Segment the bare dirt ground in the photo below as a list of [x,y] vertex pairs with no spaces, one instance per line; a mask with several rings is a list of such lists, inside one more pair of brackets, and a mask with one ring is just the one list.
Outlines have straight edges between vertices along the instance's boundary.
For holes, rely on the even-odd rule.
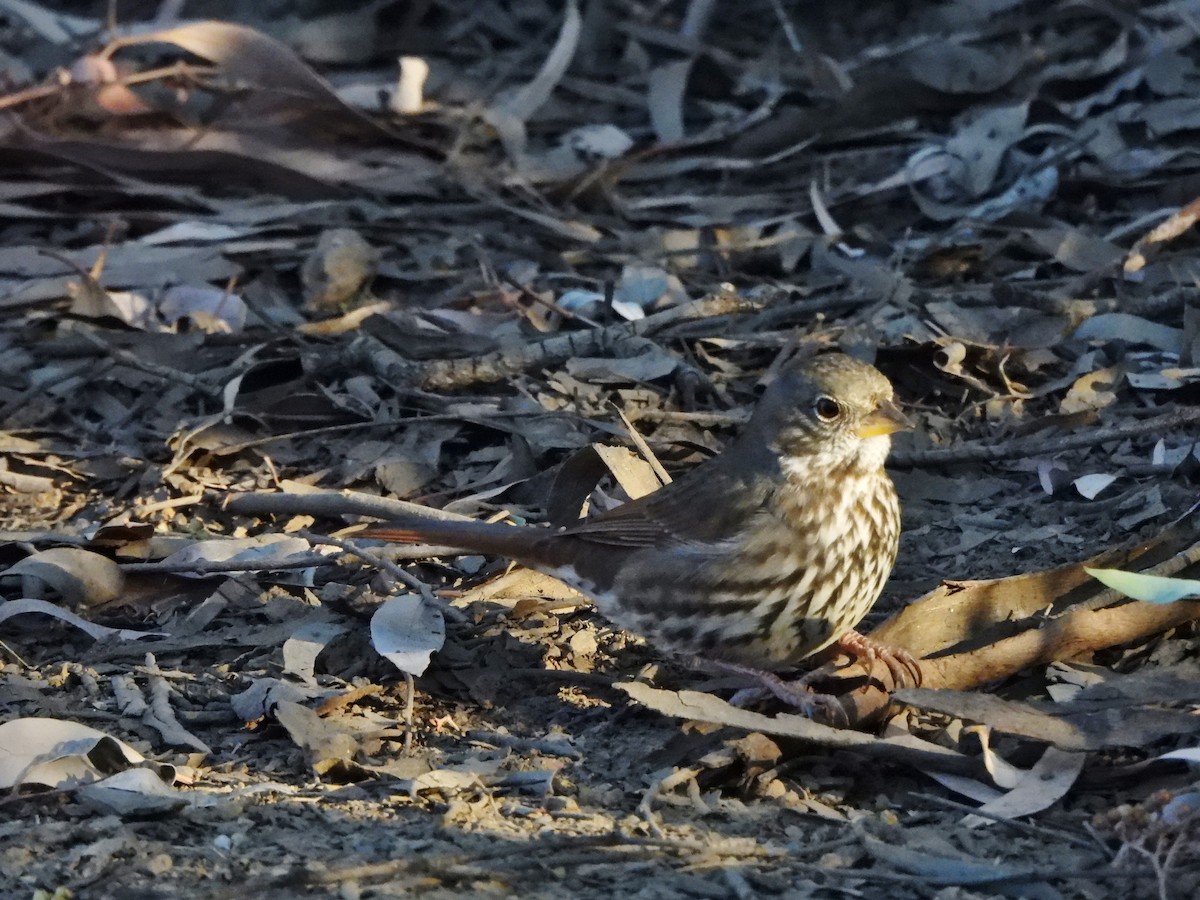
[[[1152,603],[1102,588],[1078,563],[1196,579],[1200,395],[1198,175],[1200,4],[946,3],[747,3],[373,2],[356,7],[288,0],[251,15],[234,4],[117,5],[0,2],[0,235],[0,784],[0,895],[7,897],[875,897],[1186,898],[1200,890],[1200,791],[1195,780],[1200,694],[1197,585],[1123,584]],[[503,562],[355,542],[353,530],[373,504],[394,497],[469,515],[558,522],[657,485],[649,458],[677,474],[724,446],[748,413],[764,377],[795,351],[825,346],[875,361],[919,426],[897,440],[891,468],[905,508],[900,557],[886,592],[864,626],[927,658],[925,684],[888,699],[886,674],[840,683],[853,729],[800,719],[777,706],[732,708],[735,683],[685,666],[608,624],[566,588]]]

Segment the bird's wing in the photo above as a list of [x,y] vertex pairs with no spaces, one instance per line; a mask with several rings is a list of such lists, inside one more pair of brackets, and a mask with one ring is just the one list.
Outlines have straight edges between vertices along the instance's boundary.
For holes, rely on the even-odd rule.
[[629,502],[592,518],[568,526],[558,533],[594,543],[634,548],[709,545],[727,540],[744,520],[761,508],[766,498],[766,488],[731,474],[719,466],[703,465],[678,480],[650,494]]

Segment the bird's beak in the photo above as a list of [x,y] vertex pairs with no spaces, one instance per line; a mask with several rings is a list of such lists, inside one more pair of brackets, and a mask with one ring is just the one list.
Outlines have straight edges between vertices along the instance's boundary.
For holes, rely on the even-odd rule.
[[892,400],[884,400],[876,410],[865,418],[860,424],[857,431],[859,437],[864,439],[891,434],[898,431],[913,428],[913,424]]

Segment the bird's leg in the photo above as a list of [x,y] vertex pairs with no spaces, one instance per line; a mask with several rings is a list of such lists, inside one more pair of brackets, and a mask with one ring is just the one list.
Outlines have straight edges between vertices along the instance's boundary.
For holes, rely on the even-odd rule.
[[757,681],[762,687],[740,691],[731,698],[731,704],[737,706],[754,698],[764,689],[785,703],[799,710],[802,715],[815,720],[847,725],[849,721],[845,710],[834,696],[817,692],[804,683],[804,679],[788,681],[773,672],[746,665],[720,660],[694,658],[691,663],[696,667],[712,669],[731,674],[745,675]]
[[851,628],[833,646],[853,659],[864,659],[869,670],[877,659],[886,666],[897,688],[904,687],[919,687],[922,682],[922,674],[919,662],[912,654],[902,648],[887,645],[865,636]]

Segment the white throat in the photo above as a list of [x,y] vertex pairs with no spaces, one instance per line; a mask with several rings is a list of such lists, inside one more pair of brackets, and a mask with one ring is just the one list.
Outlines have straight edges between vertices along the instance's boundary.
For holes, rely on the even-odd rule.
[[891,435],[879,435],[861,440],[857,457],[859,468],[865,471],[874,471],[883,467],[891,447]]
[[889,435],[880,435],[857,441],[857,445],[848,458],[846,448],[830,447],[810,456],[798,457],[784,455],[780,464],[787,478],[794,483],[825,482],[830,472],[848,470],[861,475],[870,476],[882,473],[885,461],[890,451],[891,439]]

